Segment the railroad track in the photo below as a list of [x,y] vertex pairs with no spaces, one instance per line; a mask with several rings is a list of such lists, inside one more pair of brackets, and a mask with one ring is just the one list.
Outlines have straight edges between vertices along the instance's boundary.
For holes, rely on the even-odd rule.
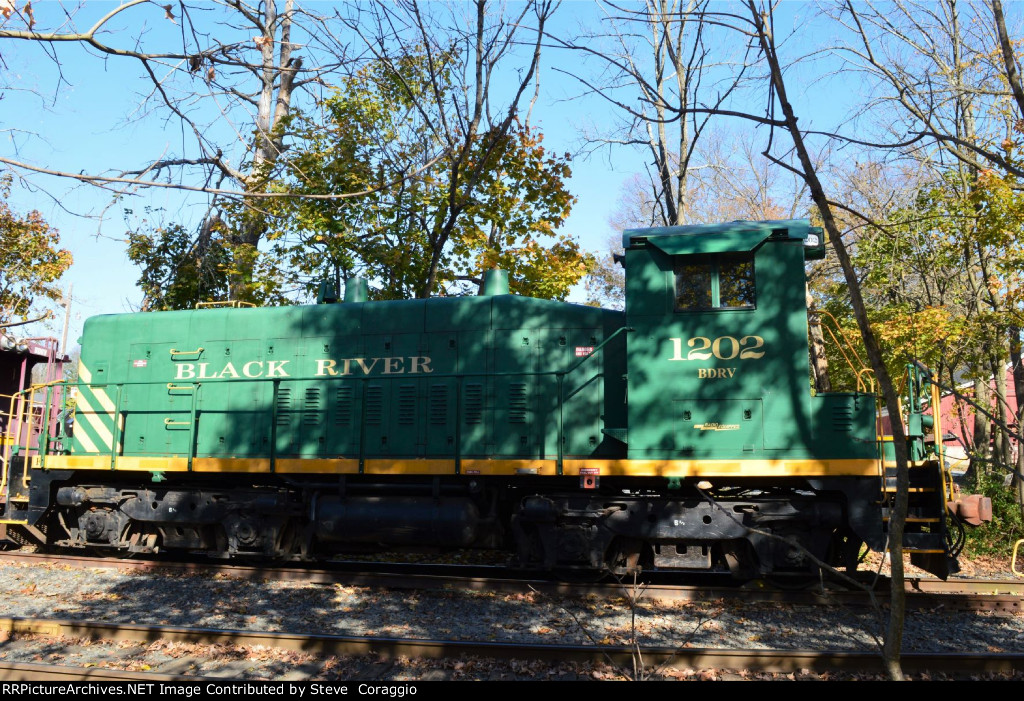
[[146,672],[141,672],[93,667],[89,668],[33,663],[5,662],[0,662],[0,680],[7,682],[127,682],[178,683],[197,680],[194,677]]
[[[373,656],[380,661],[407,658],[440,660],[462,659],[470,657],[506,661],[511,660],[610,664],[621,670],[632,670],[636,653],[640,655],[647,669],[671,670],[704,669],[782,673],[839,671],[877,674],[884,671],[877,651],[834,651],[642,647],[638,649],[620,645],[565,645],[296,634],[80,621],[53,619],[1,618],[0,632],[29,636],[79,638],[117,642],[150,642],[158,640],[207,645],[263,646],[327,656]],[[948,674],[1008,674],[1024,671],[1024,654],[1012,652],[968,653],[946,652],[905,652],[901,662],[906,673],[942,672]],[[202,676],[174,675],[93,668],[87,669],[40,664],[3,662],[0,666],[0,681],[53,679],[194,681]]]
[[[494,575],[486,575],[486,568],[458,566],[435,567],[422,574],[423,568],[367,563],[347,567],[313,568],[250,566],[231,564],[109,558],[2,551],[0,560],[28,564],[55,564],[79,568],[109,568],[227,576],[240,579],[298,581],[376,588],[431,590],[468,590],[522,594],[534,590],[548,595],[573,596],[620,597],[633,591],[630,583],[572,583],[526,578],[509,578],[504,568],[494,568]],[[945,581],[928,578],[907,578],[907,608],[982,611],[1012,614],[1024,611],[1024,580],[976,580],[960,579]],[[740,587],[721,584],[699,585],[643,584],[644,597],[683,601],[710,601],[724,599],[756,603],[819,604],[871,606],[871,599],[864,591],[803,589],[797,590],[778,589],[762,582],[756,582]],[[874,599],[882,604],[888,603],[888,579],[880,578]],[[390,567],[388,571],[361,571],[354,568]]]

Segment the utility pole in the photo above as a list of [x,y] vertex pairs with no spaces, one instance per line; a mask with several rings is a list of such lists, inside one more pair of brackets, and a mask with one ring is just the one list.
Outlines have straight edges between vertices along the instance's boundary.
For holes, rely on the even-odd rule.
[[63,356],[67,356],[66,345],[69,327],[71,302],[72,296],[73,283],[69,283],[67,291],[62,300],[65,312],[63,331],[59,351]]

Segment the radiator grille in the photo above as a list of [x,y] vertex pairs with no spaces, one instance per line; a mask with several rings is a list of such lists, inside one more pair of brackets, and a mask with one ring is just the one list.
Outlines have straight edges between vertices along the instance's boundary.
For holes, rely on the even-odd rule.
[[432,385],[429,394],[429,421],[431,425],[438,426],[443,426],[447,424],[448,399],[448,387],[444,385]]
[[514,424],[525,424],[527,421],[527,387],[525,383],[511,383],[509,387],[509,423]]
[[465,386],[465,423],[474,425],[482,423],[483,419],[484,389],[482,384],[476,383],[472,383]]
[[336,395],[335,406],[336,410],[335,415],[335,424],[341,426],[351,426],[353,418],[354,387],[342,387],[337,390]]
[[416,422],[416,385],[400,385],[399,390],[398,406],[399,404],[398,421],[399,425],[408,426],[414,426]]
[[384,403],[383,398],[383,388],[379,385],[372,385],[367,388],[366,407],[367,412],[366,425],[379,426],[382,424]]

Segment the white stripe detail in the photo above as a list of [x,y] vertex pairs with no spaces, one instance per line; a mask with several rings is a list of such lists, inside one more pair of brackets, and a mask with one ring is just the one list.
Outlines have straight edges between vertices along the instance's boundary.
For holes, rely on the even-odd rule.
[[84,430],[80,430],[75,433],[75,437],[87,452],[94,453],[99,452],[95,445],[87,435],[86,435]]
[[[100,407],[108,413],[113,414],[116,408],[114,404],[104,390],[100,388],[90,388]],[[79,375],[82,382],[86,384],[91,384],[92,376],[88,368],[80,360]]]
[[107,451],[110,451],[113,443],[113,436],[109,428],[104,425],[104,418],[112,418],[108,414],[98,415],[89,404],[85,396],[85,392],[80,392],[77,402],[84,409],[86,413],[78,413],[94,431],[104,445]]
[[113,414],[116,408],[114,403],[110,399],[103,389],[97,388],[90,388],[102,409],[104,409],[106,413]]

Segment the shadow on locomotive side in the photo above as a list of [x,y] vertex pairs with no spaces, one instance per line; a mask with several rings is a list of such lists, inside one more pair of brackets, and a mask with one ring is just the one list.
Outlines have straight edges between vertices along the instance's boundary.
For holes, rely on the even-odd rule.
[[[351,280],[342,303],[326,290],[319,305],[256,309],[219,308],[95,317],[85,324],[73,436],[32,465],[28,495],[7,501],[7,515],[53,545],[136,552],[179,550],[222,555],[307,559],[348,551],[412,546],[504,548],[527,568],[634,568],[730,569],[737,577],[816,570],[808,555],[853,570],[863,543],[877,551],[886,548],[887,467],[877,434],[875,396],[857,392],[810,394],[804,262],[825,255],[821,231],[802,220],[632,230],[625,233],[626,309],[621,312],[509,295],[506,274],[491,270],[478,297],[367,302],[365,280]],[[955,564],[957,539],[939,456],[922,450],[915,462],[914,524],[905,541],[918,563],[944,577]]]

